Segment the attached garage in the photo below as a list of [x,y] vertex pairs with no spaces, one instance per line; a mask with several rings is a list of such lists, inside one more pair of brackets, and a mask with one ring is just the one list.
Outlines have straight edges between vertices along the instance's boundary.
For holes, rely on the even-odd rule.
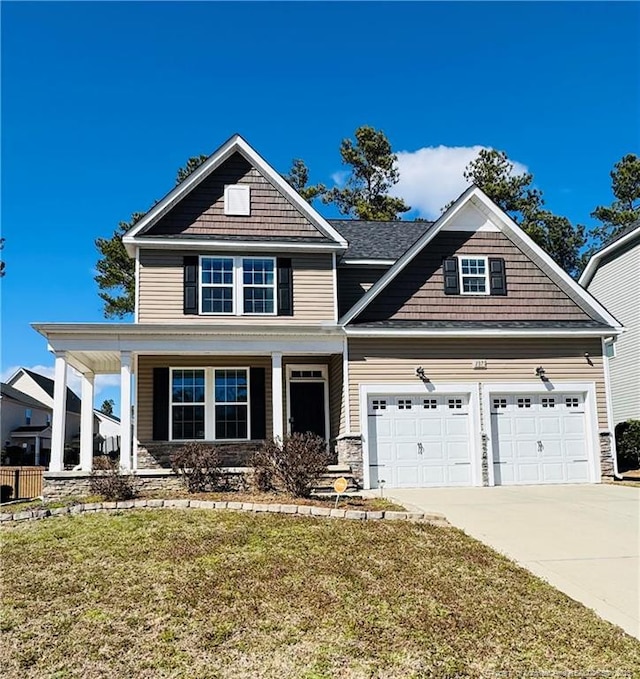
[[578,392],[560,393],[526,393],[492,393],[490,397],[491,426],[494,484],[500,485],[571,483],[585,483],[591,480],[587,416],[585,410],[585,393]]
[[473,485],[475,469],[473,462],[473,433],[469,393],[432,394],[423,392],[418,394],[404,393],[369,394],[366,401],[367,413],[369,486],[375,488],[383,484],[390,488],[445,486],[464,486]]

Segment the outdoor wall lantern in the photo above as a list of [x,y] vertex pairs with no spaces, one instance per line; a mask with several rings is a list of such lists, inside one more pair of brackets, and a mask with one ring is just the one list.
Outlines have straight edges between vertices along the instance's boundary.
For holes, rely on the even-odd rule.
[[421,366],[417,368],[416,369],[416,375],[420,380],[424,382],[428,382],[430,380],[429,379],[425,374],[424,368]]
[[543,366],[538,366],[535,371],[536,376],[543,380],[543,381],[547,379],[545,375],[546,375],[546,372]]

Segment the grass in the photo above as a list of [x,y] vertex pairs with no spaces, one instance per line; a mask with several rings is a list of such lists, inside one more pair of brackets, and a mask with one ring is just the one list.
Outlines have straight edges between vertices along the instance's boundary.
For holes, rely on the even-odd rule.
[[139,679],[290,678],[390,679],[464,677],[520,677],[530,673],[570,676],[640,676],[640,643],[532,575],[456,529],[403,522],[362,522],[196,510],[142,510],[119,513],[73,516],[15,525],[3,531],[3,579],[0,660],[3,679],[90,679],[124,677]]

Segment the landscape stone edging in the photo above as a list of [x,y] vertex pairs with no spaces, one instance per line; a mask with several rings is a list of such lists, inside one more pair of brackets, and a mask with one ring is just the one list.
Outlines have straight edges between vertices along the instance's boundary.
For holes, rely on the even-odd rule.
[[440,514],[411,511],[381,511],[350,509],[340,509],[310,505],[253,503],[234,501],[216,501],[177,499],[140,499],[114,502],[82,503],[66,507],[34,509],[11,513],[0,513],[0,524],[7,525],[17,522],[38,520],[51,517],[71,514],[75,515],[79,514],[149,508],[194,509],[206,509],[263,513],[273,513],[363,521],[398,520],[427,523],[438,526],[450,526],[445,516]]

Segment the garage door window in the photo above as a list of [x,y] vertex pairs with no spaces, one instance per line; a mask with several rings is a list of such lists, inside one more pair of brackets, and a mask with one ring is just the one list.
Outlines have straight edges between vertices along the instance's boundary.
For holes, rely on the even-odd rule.
[[541,404],[543,408],[554,408],[555,406],[555,398],[543,397],[541,400]]
[[424,399],[423,402],[423,408],[426,409],[436,409],[437,407],[437,399]]

